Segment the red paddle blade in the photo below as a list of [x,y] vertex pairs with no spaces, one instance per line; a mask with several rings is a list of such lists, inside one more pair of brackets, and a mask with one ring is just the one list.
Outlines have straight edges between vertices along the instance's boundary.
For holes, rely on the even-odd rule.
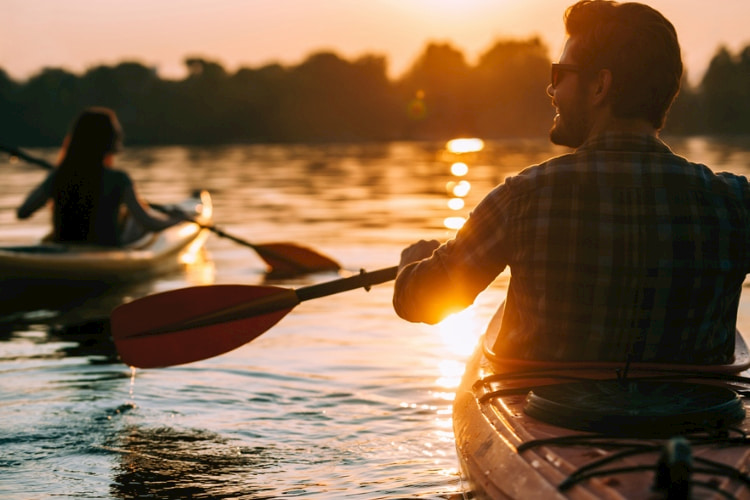
[[318,252],[306,247],[291,243],[263,243],[265,244],[255,245],[255,249],[260,256],[270,266],[270,273],[277,275],[294,275],[304,273],[326,271],[335,271],[341,268],[340,264],[334,260]]
[[121,360],[128,365],[143,368],[163,367],[192,362],[216,356],[237,348],[254,339],[269,329],[284,317],[300,301],[293,290],[267,286],[229,285],[211,285],[185,288],[151,295],[117,307],[111,314],[111,332]]

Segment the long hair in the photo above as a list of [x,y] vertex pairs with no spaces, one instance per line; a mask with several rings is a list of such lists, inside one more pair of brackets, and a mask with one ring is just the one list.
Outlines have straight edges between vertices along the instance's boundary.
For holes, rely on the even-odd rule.
[[674,27],[662,14],[650,7],[636,2],[621,3],[603,0],[581,0],[567,9],[565,16],[566,30],[570,36],[577,36],[581,40],[572,56],[585,67],[593,70],[608,69],[612,72],[612,111],[617,118],[645,118],[657,129],[662,128],[668,111],[679,90],[683,71],[679,44]]
[[106,108],[88,108],[78,116],[63,146],[63,156],[56,173],[54,189],[54,229],[58,240],[66,241],[96,241],[96,220],[101,197],[102,173],[106,156],[119,150],[122,138],[120,125],[114,112]]

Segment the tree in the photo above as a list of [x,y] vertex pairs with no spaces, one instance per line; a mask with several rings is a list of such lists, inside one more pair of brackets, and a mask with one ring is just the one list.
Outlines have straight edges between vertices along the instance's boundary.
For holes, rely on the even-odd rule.
[[500,40],[480,57],[472,78],[473,85],[472,98],[470,105],[475,115],[478,134],[483,137],[534,136],[545,134],[549,128],[554,112],[546,92],[549,81],[549,69],[551,62],[548,56],[548,50],[538,37],[527,40]]
[[282,98],[279,117],[284,127],[282,134],[283,140],[322,141],[347,141],[381,139],[390,138],[390,110],[395,108],[395,103],[386,74],[384,58],[366,57],[351,63],[330,52],[314,53],[300,65],[290,70],[287,90]]
[[173,88],[176,92],[177,103],[170,109],[171,115],[170,119],[173,123],[183,143],[191,144],[222,143],[226,142],[225,138],[231,130],[226,119],[231,115],[233,103],[222,93],[229,79],[229,75],[219,63],[195,57],[186,58],[185,62],[188,72],[188,77]]
[[738,58],[733,57],[726,47],[720,47],[710,64],[701,84],[702,99],[705,123],[703,130],[721,134],[750,132],[750,47],[746,47]]
[[74,118],[80,111],[82,107],[82,102],[79,81],[76,75],[59,68],[46,68],[28,80],[21,88],[17,95],[19,107],[22,111],[18,124],[20,132],[28,139],[20,142],[29,146],[38,146],[60,144]]
[[6,144],[10,145],[22,143],[23,135],[19,129],[19,125],[22,121],[23,112],[18,102],[18,94],[20,90],[20,86],[14,81],[9,76],[4,70],[0,69],[0,116],[3,117],[0,121],[0,138]]
[[429,43],[423,53],[397,84],[404,112],[412,121],[405,135],[411,138],[431,138],[438,137],[445,138],[474,133],[474,125],[470,109],[466,109],[470,91],[471,70],[465,60],[464,54],[447,43]]

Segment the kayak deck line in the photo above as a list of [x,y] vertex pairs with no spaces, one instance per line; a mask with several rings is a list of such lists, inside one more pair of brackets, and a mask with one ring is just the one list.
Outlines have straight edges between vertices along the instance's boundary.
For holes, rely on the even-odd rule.
[[[593,461],[572,472],[558,487],[561,492],[591,478],[645,471],[654,472],[653,491],[669,491],[670,485],[676,483],[678,473],[681,481],[717,492],[730,498],[734,498],[731,493],[721,490],[715,481],[700,481],[690,480],[690,476],[695,473],[726,477],[740,481],[750,488],[750,476],[736,467],[698,456],[693,456],[693,450],[700,446],[716,446],[725,447],[750,445],[750,439],[741,430],[731,429],[738,435],[735,437],[707,434],[703,436],[674,437],[660,443],[646,442],[631,442],[615,439],[609,436],[599,436],[585,435],[535,440],[524,443],[518,447],[518,454],[536,447],[569,446],[593,446],[606,449],[622,449],[616,453]],[[624,467],[602,468],[615,462],[641,454],[655,454],[660,457],[652,464]],[[691,462],[698,463],[702,467],[692,467]],[[676,453],[672,450],[677,447],[682,448]]]
[[[588,447],[594,450],[607,450],[613,453],[595,459],[571,471],[557,486],[559,492],[565,492],[577,484],[593,478],[607,477],[610,482],[618,482],[611,476],[641,472],[652,472],[654,476],[652,491],[667,490],[673,482],[678,470],[686,484],[706,489],[733,499],[731,493],[721,490],[716,481],[702,481],[690,480],[690,476],[694,474],[721,476],[738,481],[750,488],[750,475],[737,467],[693,454],[702,447],[714,447],[721,448],[750,446],[750,438],[744,430],[719,423],[681,433],[679,437],[659,437],[655,432],[646,432],[644,436],[626,436],[603,432],[595,433],[574,434],[523,441],[514,447],[518,455],[533,449],[554,449],[560,447]],[[495,399],[511,396],[526,395],[539,388],[555,388],[567,384],[570,380],[620,383],[617,378],[600,379],[572,376],[561,376],[547,372],[494,374],[475,382],[473,386],[478,402],[490,403]],[[646,381],[683,381],[687,376],[691,380],[724,381],[745,386],[736,393],[743,397],[750,393],[750,377],[736,375],[707,373],[699,375],[689,372],[672,373],[665,375],[646,376],[631,378],[629,382]],[[493,385],[506,380],[527,379],[531,376],[538,379],[553,378],[567,382],[558,383],[529,384],[521,387],[492,389]],[[652,455],[650,463],[616,466],[627,459],[640,455]],[[742,413],[726,424],[731,424],[743,419],[745,415],[742,401],[738,399]],[[675,458],[673,450],[680,447],[680,452]],[[721,385],[713,388],[724,389]]]
[[453,404],[453,427],[462,475],[477,498],[618,499],[668,498],[693,499],[750,498],[750,420],[744,408],[750,405],[750,375],[747,346],[741,336],[737,335],[734,360],[724,365],[680,365],[632,363],[624,372],[625,363],[549,363],[492,357],[493,334],[489,329],[468,363]]

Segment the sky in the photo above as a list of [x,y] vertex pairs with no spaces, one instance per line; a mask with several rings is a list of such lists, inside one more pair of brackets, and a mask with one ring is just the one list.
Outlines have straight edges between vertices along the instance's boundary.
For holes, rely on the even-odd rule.
[[[78,74],[96,65],[114,65],[124,61],[135,61],[156,69],[162,78],[181,78],[185,76],[184,58],[196,56],[220,63],[231,73],[241,67],[257,68],[270,63],[297,65],[314,52],[332,51],[349,61],[368,54],[387,57],[389,77],[402,76],[430,42],[449,43],[463,53],[471,65],[499,39],[539,37],[549,46],[551,58],[556,61],[564,43],[563,12],[574,0],[86,0],[0,0],[4,21],[0,41],[0,68],[21,82],[46,67],[61,67]],[[735,53],[750,44],[750,0],[643,0],[661,12],[675,25],[683,50],[683,57],[691,82],[697,83],[720,44]]]

